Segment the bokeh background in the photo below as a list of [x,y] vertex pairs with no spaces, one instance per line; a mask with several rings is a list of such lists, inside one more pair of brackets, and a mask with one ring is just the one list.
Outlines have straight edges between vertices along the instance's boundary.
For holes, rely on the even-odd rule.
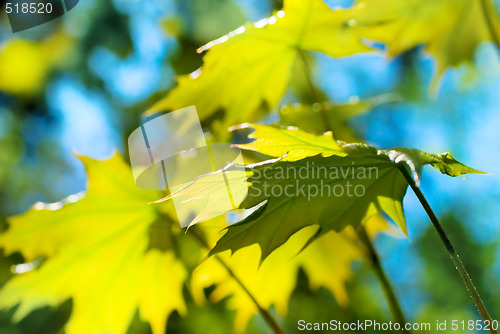
[[[139,125],[142,113],[174,86],[176,75],[190,73],[201,65],[202,55],[195,53],[198,47],[233,30],[247,21],[257,21],[282,7],[281,1],[249,0],[81,0],[78,6],[60,19],[20,33],[12,34],[5,13],[0,13],[0,230],[6,228],[5,218],[25,211],[38,201],[51,203],[84,190],[86,185],[86,172],[74,153],[102,159],[109,157],[115,149],[126,154],[126,138]],[[318,54],[314,56],[313,80],[335,103],[347,103],[389,93],[398,94],[402,99],[380,105],[349,122],[357,136],[379,147],[408,147],[436,153],[449,151],[461,162],[492,174],[449,178],[430,168],[425,169],[421,186],[467,266],[494,318],[500,319],[500,170],[500,57],[494,46],[484,42],[475,52],[475,64],[449,69],[441,79],[439,91],[428,90],[435,67],[434,60],[418,48],[390,60],[378,52],[337,59]],[[409,320],[434,322],[438,319],[478,319],[478,314],[423,210],[410,191],[404,202],[408,221],[409,239],[380,235],[376,241],[376,247]],[[351,302],[348,308],[340,308],[327,290],[310,291],[304,274],[299,272],[299,284],[290,301],[290,312],[284,321],[286,330],[296,331],[298,319],[308,318],[316,321],[370,319],[390,319],[390,314],[378,282],[369,268],[357,261],[353,266],[355,274],[348,287]],[[207,333],[209,328],[216,329],[215,333],[231,333],[234,314],[221,303],[203,309],[190,303],[187,319],[171,314],[168,324],[168,332]],[[71,309],[69,301],[56,309],[46,308],[36,311],[19,323],[13,323],[10,311],[0,311],[0,333],[60,333]],[[0,249],[0,286],[13,275],[9,266],[23,261],[19,253],[5,257]],[[149,327],[136,318],[129,333],[148,333]],[[248,330],[267,331],[262,319],[255,317]],[[348,7],[352,2],[329,0],[328,5]],[[289,93],[284,100],[300,102],[300,94]],[[266,121],[278,118],[276,110]]]

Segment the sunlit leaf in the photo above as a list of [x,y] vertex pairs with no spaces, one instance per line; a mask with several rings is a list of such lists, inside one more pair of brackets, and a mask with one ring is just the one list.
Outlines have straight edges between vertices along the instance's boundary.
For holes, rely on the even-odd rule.
[[119,155],[105,162],[82,158],[89,176],[89,189],[84,198],[73,203],[78,198],[71,196],[66,203],[39,204],[25,214],[9,219],[9,229],[0,236],[0,246],[8,253],[20,251],[28,262],[41,257],[43,260],[39,267],[11,279],[0,292],[0,307],[7,308],[19,305],[13,318],[20,320],[35,309],[46,305],[55,306],[70,298],[74,301],[71,316],[65,328],[68,333],[125,333],[137,309],[142,319],[149,322],[155,334],[164,333],[167,317],[173,311],[186,312],[181,289],[188,273],[171,250],[162,251],[149,245],[149,227],[156,218],[156,208],[146,204],[159,193],[141,190],[135,186],[130,170]]
[[[330,152],[330,148],[325,148],[324,152],[312,151],[302,148],[305,158],[294,161],[281,161],[280,158],[249,166],[253,174],[248,180],[250,185],[247,197],[239,207],[243,209],[258,208],[244,220],[228,227],[227,232],[217,243],[210,253],[213,254],[230,249],[234,252],[243,247],[258,243],[261,249],[263,259],[289,239],[293,234],[310,225],[319,225],[318,233],[309,241],[332,230],[341,231],[347,226],[359,226],[375,215],[386,213],[406,234],[406,224],[402,205],[402,201],[408,186],[399,168],[409,168],[416,179],[423,165],[430,164],[437,168],[443,173],[453,176],[469,173],[482,173],[459,163],[448,154],[432,154],[410,149],[398,149],[380,150],[365,144],[352,144],[340,143],[347,156],[332,155],[325,157],[321,154]],[[275,147],[282,144],[281,135],[275,137],[259,138],[253,143],[247,144],[249,149],[269,154],[268,146]],[[196,183],[203,182],[204,177],[200,177],[181,191],[185,194],[190,194],[190,189],[197,189]],[[280,129],[295,137],[303,137],[301,131],[297,129]],[[225,189],[222,185],[213,185],[211,196]],[[319,140],[317,144],[313,141],[309,147],[314,148],[323,145]],[[277,150],[275,155],[281,155],[285,151],[291,151],[290,146],[283,151]],[[258,130],[265,126],[257,126]]]
[[[491,41],[492,37],[482,8],[481,1],[455,0],[434,0],[420,1],[416,0],[400,1],[368,0],[357,0],[354,6],[355,11],[351,21],[353,26],[362,30],[363,37],[369,39],[386,43],[390,57],[398,55],[421,44],[425,45],[425,50],[435,57],[437,61],[437,76],[441,75],[449,66],[457,66],[466,61],[472,60],[476,47],[482,42]],[[496,31],[500,29],[500,21],[491,0],[484,0],[489,7],[487,11],[490,16]]]
[[[227,254],[220,254],[221,259],[226,262],[264,309],[274,307],[280,316],[286,316],[291,295],[296,286],[299,267],[307,274],[312,290],[322,287],[329,289],[339,304],[343,306],[350,304],[345,285],[353,274],[351,267],[353,261],[363,259],[367,252],[358,241],[354,229],[347,229],[340,233],[329,232],[299,254],[305,243],[316,231],[318,227],[310,226],[298,232],[260,264],[260,253],[257,245],[242,249],[233,255]],[[191,287],[196,300],[202,305],[205,300],[204,289],[215,285],[215,289],[209,294],[213,303],[229,297],[229,308],[236,310],[235,328],[243,333],[246,325],[251,317],[258,312],[256,306],[238,284],[232,279],[227,271],[218,261],[215,257],[211,257],[201,264],[193,274]],[[391,230],[383,218],[378,216],[368,223],[371,236],[382,231],[387,232]],[[213,233],[212,238],[214,243],[220,235]]]
[[218,242],[212,251],[213,254],[229,249],[234,250],[256,243],[260,245],[263,259],[280,246],[292,235],[306,226],[319,224],[318,236],[332,230],[339,232],[349,225],[357,227],[372,216],[384,212],[390,217],[406,232],[406,225],[401,202],[406,191],[407,184],[397,167],[388,159],[374,155],[370,157],[345,157],[333,156],[325,158],[318,156],[307,158],[293,162],[277,162],[269,166],[264,165],[252,168],[254,175],[249,178],[250,186],[247,197],[240,208],[251,208],[263,202],[267,203],[243,221],[228,227],[227,232]]
[[255,121],[260,117],[259,108],[266,103],[268,109],[273,109],[286,92],[294,63],[302,50],[320,51],[334,57],[340,57],[370,50],[361,41],[360,37],[346,25],[349,10],[332,10],[321,0],[302,1],[298,0],[285,0],[283,10],[268,18],[253,24],[248,24],[239,28],[233,32],[200,48],[199,52],[207,50],[202,68],[196,72],[179,78],[179,84],[166,97],[151,108],[151,112],[179,109],[189,105],[196,105],[201,119],[205,120],[221,109],[226,110],[225,125],[232,125],[246,121]]
[[290,128],[286,131],[276,127],[264,125],[252,124],[253,125],[246,124],[232,129],[239,130],[249,128],[255,130],[248,137],[255,140],[247,144],[235,145],[242,149],[254,151],[273,157],[282,157],[282,161],[296,161],[308,157],[320,154],[325,157],[334,155],[341,156],[347,155],[337,142],[332,136],[331,131],[322,135],[316,135],[302,131],[299,131],[295,128]]
[[[317,133],[321,133],[333,130],[336,138],[342,140],[352,142],[361,140],[354,134],[348,121],[364,114],[379,105],[400,100],[399,96],[395,94],[386,94],[367,99],[360,100],[359,98],[354,98],[349,103],[341,104],[328,102],[322,103],[316,103],[312,105],[294,104],[290,104],[283,106],[280,110],[280,125],[285,126],[296,126],[303,130]],[[328,124],[324,124],[324,117],[322,113],[326,113],[328,120]],[[332,129],[327,129],[330,125]]]

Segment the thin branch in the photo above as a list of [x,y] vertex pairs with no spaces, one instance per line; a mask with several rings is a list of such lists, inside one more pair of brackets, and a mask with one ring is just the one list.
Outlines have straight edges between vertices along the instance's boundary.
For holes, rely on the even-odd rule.
[[[500,37],[498,32],[495,26],[495,22],[490,14],[491,7],[490,9],[488,4],[488,0],[479,0],[481,4],[483,15],[489,31],[493,41],[496,45],[498,49],[498,52],[500,52]],[[492,9],[496,15],[496,11],[494,7],[493,9]]]
[[[266,322],[271,328],[275,334],[285,334],[284,330],[280,326],[277,321],[269,311],[262,307],[253,295],[244,284],[233,271],[227,263],[218,256],[214,255],[216,259],[226,270],[229,274],[238,284],[250,298],[257,308],[259,312],[262,316]],[[196,230],[192,228],[189,232],[203,247],[209,250],[211,249],[204,238],[198,234]]]
[[386,297],[389,302],[389,306],[392,314],[396,322],[400,324],[402,332],[410,334],[412,331],[404,329],[407,322],[394,290],[387,276],[382,267],[380,259],[368,234],[364,226],[360,226],[358,233],[362,242],[364,243],[368,250],[369,254],[369,258],[376,274],[383,287]]
[[450,241],[445,232],[437,217],[418,186],[405,165],[401,164],[399,166],[403,175],[413,190],[420,202],[432,223],[444,245],[456,268],[459,273],[481,316],[485,322],[488,321],[490,325],[489,333],[493,334],[498,334],[498,331],[492,329],[491,326],[492,320],[474,284],[460,258]]

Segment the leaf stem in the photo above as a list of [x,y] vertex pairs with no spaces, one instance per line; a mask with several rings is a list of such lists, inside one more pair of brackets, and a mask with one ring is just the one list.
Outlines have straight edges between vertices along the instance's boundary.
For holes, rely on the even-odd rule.
[[[489,6],[487,0],[479,0],[481,4],[483,15],[489,30],[491,36],[493,41],[496,45],[498,49],[498,52],[500,52],[500,37],[498,32],[495,27],[495,23],[489,12]],[[493,11],[496,13],[496,10]]]
[[360,226],[358,233],[361,240],[365,245],[369,253],[369,258],[376,275],[383,287],[386,297],[388,301],[391,312],[396,322],[401,325],[401,332],[410,334],[412,332],[404,327],[407,322],[394,290],[381,264],[380,259],[368,234],[364,226]]
[[[438,219],[428,202],[408,170],[404,164],[400,164],[399,167],[403,175],[414,192],[428,216],[437,232],[454,264],[460,276],[475,304],[482,318],[485,322],[487,321],[491,324],[492,320],[474,284],[460,258],[450,241]],[[494,330],[490,327],[488,331],[492,334],[498,334],[498,331]]]
[[[262,307],[255,297],[248,289],[245,285],[239,278],[225,261],[215,254],[214,256],[216,259],[225,269],[229,274],[237,283],[249,297],[255,305],[259,312],[266,322],[271,328],[275,334],[285,334],[284,330],[280,326],[277,321],[269,311]],[[211,249],[204,238],[192,227],[188,233],[193,236],[203,247],[209,250]]]

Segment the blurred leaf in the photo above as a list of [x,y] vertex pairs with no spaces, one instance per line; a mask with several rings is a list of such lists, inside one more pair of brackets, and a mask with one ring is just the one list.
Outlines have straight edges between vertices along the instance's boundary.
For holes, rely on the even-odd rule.
[[361,140],[354,134],[347,122],[351,119],[364,114],[368,112],[375,107],[385,103],[399,101],[400,97],[395,94],[386,94],[363,100],[355,99],[351,102],[346,104],[337,104],[329,102],[321,103],[316,103],[312,105],[296,104],[289,104],[282,107],[280,111],[280,125],[285,126],[294,126],[299,127],[303,130],[317,133],[321,133],[326,130],[321,113],[325,112],[331,125],[337,139],[352,142]]
[[200,52],[207,50],[201,70],[179,78],[179,84],[166,97],[151,108],[148,112],[153,112],[179,109],[189,105],[196,105],[200,118],[204,121],[222,108],[227,112],[222,125],[231,125],[246,121],[255,121],[260,117],[259,108],[266,103],[268,110],[275,107],[286,91],[294,62],[302,50],[320,51],[335,57],[345,56],[369,50],[352,29],[346,29],[345,23],[350,12],[346,10],[333,11],[321,0],[302,1],[298,0],[287,0],[284,5],[284,10],[267,19],[258,22],[254,25],[248,24],[239,28],[231,33],[200,48]]
[[[232,269],[251,293],[259,302],[261,306],[267,309],[274,306],[279,315],[283,317],[287,314],[290,298],[297,284],[297,276],[300,268],[304,269],[308,277],[311,288],[315,290],[321,287],[326,287],[333,295],[341,306],[346,306],[349,302],[345,282],[351,278],[353,274],[351,268],[352,261],[364,258],[366,250],[357,240],[356,232],[351,228],[339,233],[328,233],[320,238],[299,254],[305,243],[316,231],[316,227],[310,226],[298,232],[260,264],[260,252],[256,245],[240,250],[231,256],[229,253],[219,255]],[[210,293],[210,298],[214,303],[229,296],[229,308],[236,310],[236,316],[235,327],[240,332],[244,332],[249,319],[259,311],[249,297],[231,277],[221,264],[214,257],[210,257],[198,267],[194,273],[191,287],[193,295],[199,304],[205,304],[204,289],[213,285],[217,287]],[[370,234],[374,235],[379,232],[391,230],[382,217],[378,216],[368,222]],[[211,239],[215,242],[219,234],[212,233]]]
[[62,58],[68,49],[71,39],[67,36],[60,33],[57,33],[39,42],[20,39],[11,39],[0,45],[0,91],[16,94],[30,95],[37,93],[43,89],[45,82],[50,71]]
[[149,322],[155,334],[164,333],[167,317],[172,311],[185,312],[182,287],[187,274],[183,264],[177,260],[171,249],[162,252],[158,249],[148,249],[149,227],[156,217],[156,209],[146,204],[158,193],[140,190],[133,183],[130,170],[119,155],[110,160],[103,162],[82,158],[88,173],[90,189],[84,198],[73,204],[75,198],[70,196],[67,203],[39,204],[25,214],[9,219],[9,229],[0,236],[0,245],[9,253],[20,251],[28,262],[41,257],[46,259],[40,267],[19,275],[10,280],[0,292],[0,307],[7,308],[19,304],[14,316],[15,320],[20,320],[32,311],[45,305],[57,306],[69,298],[73,298],[73,309],[70,319],[65,328],[68,333],[125,333],[138,308],[141,318]]
[[[371,0],[357,0],[354,6],[355,9],[352,16],[352,25],[360,29],[364,38],[382,42],[387,44],[389,56],[394,57],[421,44],[425,44],[425,50],[436,57],[437,65],[436,78],[442,75],[449,66],[457,66],[466,61],[472,61],[476,47],[482,42],[492,40],[481,6],[481,1],[455,0],[431,0],[421,1],[417,0],[397,1]],[[500,22],[491,0],[485,0],[489,7],[489,14],[497,31],[500,27]]]
[[82,20],[76,29],[84,29],[84,37],[79,41],[80,47],[78,56],[83,57],[79,60],[86,63],[96,47],[102,46],[116,54],[123,59],[133,51],[134,45],[130,31],[130,16],[118,10],[118,4],[111,0],[102,0],[85,14],[90,16],[92,24],[88,24],[88,20]]
[[[4,185],[4,181],[8,178],[9,172],[18,162],[22,156],[24,147],[22,140],[18,135],[9,133],[9,134],[0,137],[0,185]],[[6,123],[10,126],[14,126],[12,124]]]
[[201,44],[216,38],[236,28],[245,22],[245,16],[236,2],[232,0],[175,0],[176,5],[185,23],[186,38],[188,34],[194,40],[198,42],[198,46]]
[[21,40],[12,40],[4,44],[0,52],[0,89],[12,93],[32,93],[40,89],[45,80],[50,65],[45,56],[43,50],[38,43]]

